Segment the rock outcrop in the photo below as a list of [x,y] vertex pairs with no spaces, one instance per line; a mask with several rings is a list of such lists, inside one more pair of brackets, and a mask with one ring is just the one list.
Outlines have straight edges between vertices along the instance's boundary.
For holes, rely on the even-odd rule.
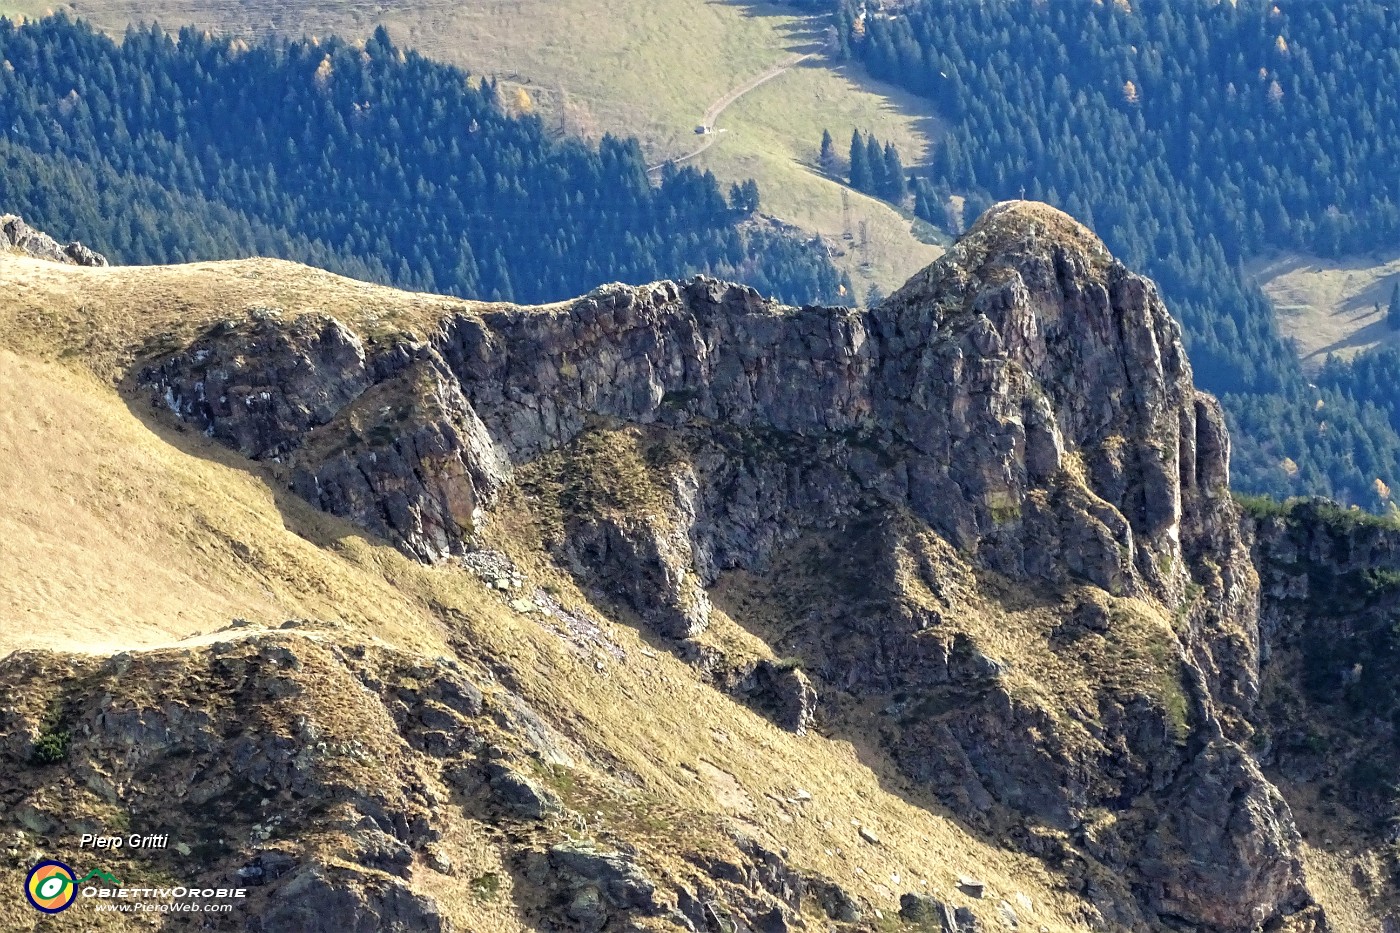
[[5,247],[32,257],[67,264],[83,266],[108,266],[107,258],[76,241],[63,245],[46,234],[29,227],[18,215],[0,215],[0,247]]
[[344,325],[329,317],[282,322],[264,313],[217,327],[188,348],[147,368],[141,379],[178,414],[254,459],[289,458],[297,467],[297,489],[313,502],[388,536],[421,559],[439,559],[468,549],[474,517],[516,465],[568,444],[596,417],[638,424],[684,425],[701,419],[796,444],[847,435],[853,442],[829,473],[751,482],[728,508],[757,514],[697,517],[695,563],[708,578],[722,567],[759,562],[774,542],[755,527],[780,523],[795,499],[838,511],[867,491],[909,509],[988,568],[1052,580],[1085,579],[1113,592],[1179,595],[1185,584],[1182,544],[1198,545],[1228,476],[1228,444],[1217,406],[1193,390],[1178,331],[1151,284],[1112,260],[1097,240],[1063,214],[1012,202],[993,209],[952,252],[875,309],[780,308],[747,289],[709,280],[601,289],[568,306],[483,311],[450,317],[428,340],[387,343],[371,354]]
[[1245,526],[1261,579],[1260,620],[1261,692],[1250,722],[1255,730],[1250,743],[1266,771],[1288,799],[1301,805],[1300,824],[1325,840],[1336,836],[1338,824],[1349,825],[1350,879],[1360,900],[1369,901],[1383,928],[1400,926],[1400,799],[1395,792],[1395,776],[1400,770],[1400,634],[1395,613],[1400,603],[1400,527],[1392,517],[1380,518],[1317,499],[1282,505],[1257,502]]
[[[1087,229],[1046,206],[1012,201],[991,209],[945,257],[873,309],[780,307],[747,288],[706,279],[601,288],[575,302],[542,308],[481,306],[446,316],[429,335],[367,342],[345,323],[321,314],[286,320],[267,310],[221,324],[181,351],[148,361],[138,376],[156,404],[250,457],[285,463],[298,494],[433,563],[470,555],[506,487],[519,483],[540,513],[546,547],[592,591],[630,610],[665,640],[699,638],[714,612],[708,589],[732,570],[761,576],[816,536],[868,545],[851,570],[802,604],[789,634],[819,684],[792,668],[756,667],[746,691],[792,730],[810,726],[816,699],[833,687],[856,699],[888,698],[883,741],[906,775],[930,788],[972,825],[1013,834],[1031,853],[1072,864],[1105,929],[1157,929],[1164,924],[1234,933],[1287,924],[1296,931],[1325,929],[1303,880],[1291,812],[1242,747],[1259,692],[1258,582],[1228,489],[1229,443],[1219,405],[1194,387],[1178,330],[1151,282],[1124,268]],[[959,624],[958,613],[997,610],[1016,587],[1037,591],[1072,618],[1045,641],[1046,662],[1105,680],[1090,704],[1077,706],[1026,687],[1036,676]],[[576,870],[580,859],[551,852],[534,864],[568,875],[559,903],[578,924],[597,930],[635,898]],[[1095,666],[1103,657],[1136,664],[1133,678]]]
[[[204,922],[167,924],[172,929],[450,933],[464,929],[438,899],[487,901],[522,929],[625,933],[646,917],[680,933],[709,930],[715,916],[744,931],[799,928],[799,906],[808,891],[846,921],[860,916],[860,904],[829,878],[794,871],[779,853],[721,836],[685,874],[655,865],[656,849],[620,843],[626,830],[589,811],[589,831],[617,843],[567,837],[583,822],[538,775],[567,776],[566,789],[585,763],[562,752],[563,742],[525,701],[466,664],[445,657],[431,661],[330,626],[293,622],[283,631],[229,631],[215,642],[103,657],[26,651],[0,658],[0,686],[12,700],[0,713],[0,797],[10,869],[77,849],[79,834],[104,831],[115,814],[134,831],[158,830],[172,840],[170,849],[108,851],[102,864],[127,879],[174,878],[201,889],[245,887],[236,912]],[[442,879],[457,872],[449,852],[478,864],[475,876]],[[36,748],[62,735],[54,754],[36,757]],[[624,796],[630,789],[620,780],[607,793]]]

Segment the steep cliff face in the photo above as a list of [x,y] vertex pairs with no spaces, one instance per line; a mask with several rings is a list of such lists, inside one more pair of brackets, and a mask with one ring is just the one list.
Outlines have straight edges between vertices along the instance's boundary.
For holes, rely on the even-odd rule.
[[[370,333],[324,314],[285,318],[267,308],[216,326],[184,348],[144,363],[137,378],[153,402],[251,458],[281,463],[292,489],[315,506],[355,522],[424,562],[471,564],[508,527],[528,526],[549,560],[570,570],[601,606],[636,617],[710,679],[792,727],[877,738],[918,794],[1043,860],[1089,903],[1081,922],[1095,929],[1325,930],[1303,879],[1291,811],[1243,747],[1259,694],[1258,583],[1228,490],[1229,442],[1218,405],[1194,388],[1178,330],[1150,282],[1124,269],[1083,226],[1045,206],[1016,201],[994,207],[948,254],[875,309],[781,308],[743,287],[707,280],[600,289],[575,302],[542,308],[484,306],[449,312],[425,334]],[[733,620],[790,661],[753,658],[706,629]]]
[[[1080,577],[1116,593],[1179,597],[1186,582],[1182,548],[1207,548],[1228,473],[1228,441],[1215,403],[1194,391],[1176,327],[1150,284],[1113,261],[1094,237],[1064,215],[1036,206],[1011,202],[993,209],[950,254],[876,309],[781,308],[748,289],[711,281],[603,288],[572,304],[539,309],[507,308],[451,316],[426,340],[385,342],[373,352],[335,319],[229,321],[141,376],[179,414],[252,458],[290,458],[306,497],[387,535],[421,559],[436,560],[470,549],[471,509],[489,503],[511,469],[570,442],[595,418],[677,427],[702,420],[805,439],[845,436],[884,453],[889,465],[853,459],[856,485],[920,517],[987,568],[1056,581]],[[762,560],[762,547],[718,557],[720,564]],[[388,497],[406,506],[378,515]]]
[[1311,846],[1341,864],[1339,887],[1382,919],[1382,930],[1400,929],[1400,737],[1400,529],[1393,520],[1345,510],[1323,500],[1288,504],[1254,503],[1247,525],[1261,579],[1262,692],[1254,718],[1257,729],[1252,744],[1267,771],[1293,803]]

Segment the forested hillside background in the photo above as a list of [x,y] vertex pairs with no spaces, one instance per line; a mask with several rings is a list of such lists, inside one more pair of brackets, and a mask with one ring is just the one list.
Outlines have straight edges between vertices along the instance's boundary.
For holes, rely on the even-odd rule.
[[929,97],[949,124],[949,136],[914,183],[922,213],[954,192],[968,195],[969,215],[995,200],[1023,196],[1052,202],[1091,225],[1120,257],[1155,277],[1184,327],[1199,383],[1222,396],[1234,425],[1236,486],[1276,494],[1325,494],[1371,507],[1389,507],[1390,487],[1400,480],[1400,411],[1393,399],[1400,377],[1396,353],[1330,366],[1311,381],[1276,325],[1273,310],[1241,272],[1244,259],[1270,250],[1296,248],[1324,256],[1350,255],[1400,241],[1400,7],[1380,0],[1334,3],[1280,0],[1068,0],[979,3],[919,0],[882,12],[873,4],[842,0],[836,15],[840,46],[877,76]]
[[0,18],[0,205],[56,235],[78,237],[122,263],[158,263],[264,254],[299,260],[372,281],[469,297],[535,302],[567,298],[611,280],[642,282],[703,272],[738,279],[791,302],[836,301],[842,282],[821,249],[747,219],[762,195],[750,184],[725,193],[712,175],[687,168],[666,171],[654,186],[637,141],[607,136],[595,147],[549,138],[538,119],[509,113],[492,83],[394,47],[382,29],[361,47],[340,41],[265,39],[254,45],[186,30],[172,36],[153,27],[129,30],[120,43],[60,16],[21,26]]
[[[1400,11],[1383,0],[1339,4],[1256,0],[1054,0],[866,2],[833,0],[833,48],[880,78],[926,97],[949,129],[928,164],[906,169],[890,141],[856,131],[845,171],[846,139],[823,141],[822,171],[943,225],[960,194],[967,221],[995,200],[1023,196],[1054,202],[1092,226],[1125,261],[1155,277],[1183,325],[1200,384],[1222,396],[1232,421],[1236,486],[1277,495],[1322,494],[1384,511],[1400,481],[1400,353],[1384,350],[1307,373],[1278,327],[1274,311],[1242,271],[1246,260],[1284,249],[1343,258],[1400,241]],[[21,26],[0,20],[0,205],[63,237],[79,237],[123,263],[152,263],[265,254],[296,259],[373,281],[471,297],[539,301],[569,297],[609,280],[642,281],[703,271],[744,281],[790,302],[848,300],[853,291],[817,245],[749,219],[763,200],[756,185],[723,188],[708,172],[669,169],[653,184],[637,141],[607,136],[595,146],[551,137],[541,122],[500,99],[496,84],[394,47],[382,29],[366,42],[223,39],[190,30],[132,29],[120,43],[60,16]]]

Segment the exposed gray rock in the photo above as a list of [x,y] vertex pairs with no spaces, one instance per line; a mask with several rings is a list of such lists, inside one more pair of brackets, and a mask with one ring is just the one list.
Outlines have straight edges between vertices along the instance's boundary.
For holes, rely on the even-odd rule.
[[971,897],[980,898],[983,896],[986,887],[985,882],[978,879],[960,876],[958,880],[958,886],[961,891]]
[[1298,836],[1286,803],[1241,750],[1221,741],[1196,758],[1161,808],[1157,828],[1148,839],[1144,859],[1172,859],[1172,868],[1163,877],[1151,879],[1151,898],[1160,912],[1199,918],[1197,923],[1222,930],[1242,929],[1240,892],[1246,892],[1255,904],[1276,904],[1290,914],[1310,905],[1296,849]]
[[235,872],[235,876],[240,884],[250,887],[261,886],[272,883],[296,867],[297,861],[291,854],[277,850],[267,850],[258,854]]
[[416,364],[365,392],[332,421],[309,435],[308,442],[295,458],[294,487],[302,496],[325,510],[352,518],[423,560],[434,561],[465,552],[467,540],[485,519],[485,510],[506,478],[508,466],[456,384],[441,375],[439,364],[431,360]]
[[[401,342],[368,357],[356,339],[327,318],[230,326],[143,373],[143,380],[179,414],[253,457],[293,456],[301,494],[328,510],[353,518],[426,560],[459,553],[509,467],[571,441],[594,415],[647,425],[698,416],[788,443],[853,431],[894,457],[888,464],[855,453],[777,484],[788,492],[770,507],[767,481],[747,500],[742,487],[725,488],[726,514],[706,514],[714,498],[703,475],[694,494],[693,562],[704,581],[724,566],[751,565],[788,532],[764,513],[790,512],[796,496],[835,506],[871,489],[906,507],[989,566],[1011,573],[1088,579],[1112,591],[1178,593],[1184,587],[1183,532],[1211,524],[1198,513],[1228,475],[1228,450],[1214,410],[1197,401],[1176,327],[1151,285],[1114,262],[1086,230],[1042,208],[1011,204],[993,208],[949,254],[875,309],[782,309],[749,290],[708,280],[600,290],[563,309],[510,309],[448,319],[428,344]],[[663,540],[686,550],[676,535],[601,529],[594,535],[665,568],[688,569],[665,558]],[[678,632],[702,623],[684,584],[665,571]],[[1088,488],[1060,481],[1071,454],[1086,463]]]
[[[587,583],[607,591],[663,636],[683,640],[704,629],[711,611],[705,588],[727,570],[762,571],[780,548],[814,531],[866,534],[889,578],[912,572],[934,600],[914,607],[853,576],[849,596],[870,611],[835,619],[814,608],[815,652],[801,652],[818,676],[856,694],[908,693],[890,716],[892,750],[907,775],[932,787],[966,819],[990,831],[1008,814],[1073,835],[1092,806],[1116,810],[1116,829],[1082,843],[1123,887],[1103,895],[1107,923],[1138,924],[1133,898],[1186,924],[1237,931],[1308,907],[1289,811],[1240,748],[1259,689],[1258,584],[1228,491],[1229,442],[1219,404],[1195,390],[1178,329],[1151,283],[1125,269],[1087,229],[1047,207],[1014,201],[994,207],[943,257],[874,309],[777,307],[748,289],[703,278],[638,287],[608,286],[566,305],[456,312],[425,340],[381,341],[368,349],[347,326],[320,315],[284,322],[262,311],[213,331],[140,374],[157,402],[248,456],[289,461],[298,493],[430,562],[465,553],[509,477],[585,435],[625,427],[675,440],[682,454],[647,466],[662,487],[644,513],[561,509],[562,539],[551,545]],[[1124,696],[1085,717],[1093,742],[1071,743],[1054,714],[1017,692],[1005,662],[939,630],[947,568],[897,565],[905,541],[932,529],[950,557],[942,563],[1055,586],[1089,583],[1112,595],[1153,599],[1176,617],[1164,666],[1180,667],[1185,713]],[[754,686],[789,729],[808,727],[816,693],[803,674],[756,669]],[[617,907],[615,892],[550,852],[552,870],[573,877],[579,924],[597,922],[597,909]],[[1112,619],[1088,604],[1055,635],[1060,647],[1111,634]],[[439,746],[451,732],[440,708],[423,703]],[[1157,857],[1152,839],[1191,851],[1190,860]],[[1128,807],[1146,794],[1156,808]]]
[[563,812],[563,806],[557,796],[536,781],[500,762],[489,762],[486,768],[487,780],[495,799],[511,813],[527,819],[538,820]]
[[428,852],[428,863],[433,870],[444,875],[450,875],[454,874],[454,864],[452,860],[447,854],[436,847],[429,847]]
[[[182,852],[194,852],[210,886],[237,883],[252,890],[251,929],[436,931],[450,929],[431,900],[413,893],[405,883],[416,853],[441,836],[434,820],[440,798],[399,733],[422,727],[399,723],[389,710],[395,687],[372,693],[362,685],[378,676],[395,677],[404,668],[459,674],[379,646],[359,653],[281,631],[241,634],[215,643],[126,654],[107,660],[50,653],[12,654],[0,661],[0,680],[9,696],[62,697],[73,754],[57,767],[70,786],[88,788],[141,825],[170,825]],[[0,714],[0,766],[13,775],[24,726],[8,710]],[[42,797],[16,788],[4,810],[19,822],[28,810],[47,818]],[[67,836],[73,826],[55,823],[45,829]],[[342,724],[372,731],[367,736],[339,731]],[[278,848],[266,847],[275,833]]]
[[933,896],[913,892],[901,895],[899,915],[901,919],[908,923],[921,925],[924,929],[938,929],[948,933],[956,933],[958,928],[951,908]]
[[592,885],[586,885],[576,890],[566,909],[567,916],[578,924],[580,929],[589,933],[594,933],[603,929],[608,919],[608,911],[599,888]]
[[735,839],[738,849],[747,857],[747,863],[744,867],[743,881],[750,889],[761,891],[780,902],[793,908],[799,908],[805,885],[803,876],[788,863],[785,852],[776,852],[749,836],[738,833]]
[[66,264],[95,267],[108,265],[107,258],[76,241],[65,245],[59,243],[49,236],[30,227],[17,215],[0,215],[0,246],[6,246],[32,257]]
[[806,879],[807,891],[819,904],[823,912],[829,919],[849,923],[859,922],[862,916],[858,902],[838,884],[822,878]]
[[232,318],[212,328],[184,350],[143,371],[140,378],[157,392],[155,399],[214,438],[254,459],[283,458],[304,441],[312,429],[326,424],[371,386],[373,375],[361,339],[330,316],[308,314],[286,322],[276,309],[253,309],[242,319]]
[[815,720],[818,695],[809,678],[800,668],[791,663],[781,663],[763,659],[755,665],[752,673],[738,685],[738,692],[780,726],[799,735],[803,735]]
[[107,258],[79,242],[73,241],[63,247],[64,254],[76,265],[92,267],[101,267],[109,265]]
[[643,870],[622,853],[598,849],[589,844],[569,842],[553,846],[548,850],[547,861],[554,883],[564,891],[569,915],[580,922],[595,922],[600,924],[592,929],[600,929],[611,911],[634,911],[643,915],[656,915],[662,911],[655,884]]
[[380,874],[309,864],[298,870],[276,887],[260,916],[250,917],[248,929],[268,933],[284,930],[296,930],[308,933],[449,933],[455,927],[441,915],[435,901],[411,891],[403,881]]
[[407,878],[414,854],[404,843],[388,834],[373,828],[361,828],[352,833],[352,842],[354,858],[359,864],[401,877]]
[[709,599],[696,572],[685,529],[658,527],[658,519],[643,516],[632,518],[601,518],[572,527],[566,547],[569,561],[580,576],[599,583],[644,618],[658,634],[678,640],[695,636],[707,627],[711,609]]

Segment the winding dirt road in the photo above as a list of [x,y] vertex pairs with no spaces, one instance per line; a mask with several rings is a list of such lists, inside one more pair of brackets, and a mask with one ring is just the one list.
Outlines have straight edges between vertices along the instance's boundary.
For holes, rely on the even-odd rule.
[[741,97],[811,57],[810,53],[793,55],[759,75],[734,88],[713,102],[704,112],[700,125],[706,129],[702,144],[694,150],[680,157],[664,160],[647,167],[650,172],[658,171],[668,162],[680,165],[697,157],[707,150],[717,141],[718,135],[715,130],[715,123],[724,111]]

